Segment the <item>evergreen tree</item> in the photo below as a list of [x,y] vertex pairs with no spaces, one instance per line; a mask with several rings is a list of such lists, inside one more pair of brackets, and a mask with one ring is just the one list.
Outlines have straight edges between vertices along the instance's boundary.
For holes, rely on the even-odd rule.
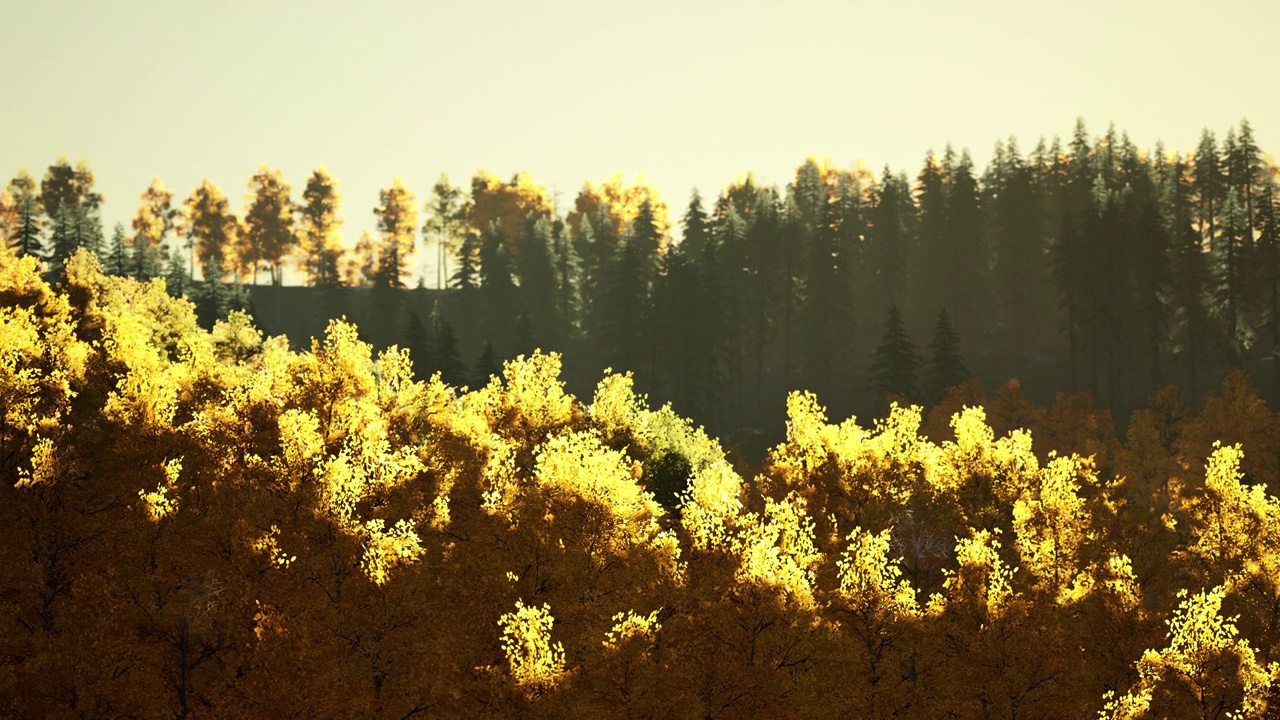
[[1169,255],[1170,239],[1158,206],[1154,199],[1148,199],[1140,208],[1134,234],[1137,244],[1132,280],[1134,284],[1136,305],[1135,310],[1136,318],[1135,327],[1144,330],[1143,341],[1140,345],[1147,374],[1148,388],[1144,396],[1149,396],[1165,383],[1161,357],[1169,331],[1168,302],[1172,277]]
[[555,263],[556,301],[556,316],[558,323],[553,335],[565,342],[577,340],[581,333],[582,300],[580,289],[582,271],[581,263],[569,234],[569,228],[564,222],[557,220],[553,228],[552,254]]
[[1168,169],[1165,204],[1169,235],[1173,244],[1172,259],[1173,286],[1171,295],[1174,324],[1175,352],[1180,355],[1187,372],[1189,397],[1198,398],[1200,389],[1199,374],[1200,363],[1206,358],[1211,343],[1212,326],[1208,312],[1209,305],[1206,291],[1209,286],[1210,272],[1204,247],[1206,241],[1195,225],[1195,189],[1190,177],[1190,166],[1182,156],[1175,156]]
[[122,276],[128,273],[131,266],[131,261],[124,227],[122,223],[117,223],[113,230],[112,237],[106,249],[103,259],[103,269],[107,274],[115,276]]
[[464,295],[473,291],[478,287],[480,278],[480,239],[476,233],[468,231],[458,246],[456,258],[457,262],[457,268],[450,280],[450,287],[462,290]]
[[181,255],[175,252],[170,255],[169,262],[165,271],[166,290],[172,297],[185,297],[190,291],[190,278],[188,274],[187,265]]
[[513,280],[506,238],[499,220],[493,220],[487,229],[479,252],[480,266],[480,285],[481,327],[485,336],[498,339],[500,351],[506,356],[513,355],[510,340],[516,316],[519,312],[518,289]]
[[40,203],[40,197],[36,192],[36,182],[27,174],[26,170],[22,170],[9,184],[8,192],[13,198],[18,217],[14,235],[10,243],[18,252],[18,256],[33,255],[43,259],[47,253],[44,241],[45,222],[42,218],[44,211]]
[[378,219],[378,229],[382,235],[378,256],[379,260],[375,286],[404,288],[404,279],[411,274],[413,256],[415,249],[414,236],[417,224],[417,213],[413,194],[402,185],[400,178],[395,178],[391,187],[380,191],[380,205],[373,210]]
[[419,380],[429,378],[436,369],[431,334],[415,308],[409,310],[406,316],[405,326],[402,332],[405,346],[409,351],[414,365],[415,375]]
[[687,258],[695,258],[699,256],[710,237],[708,218],[704,210],[701,197],[696,188],[692,191],[688,207],[682,219],[682,226],[683,232],[681,244]]
[[955,286],[960,275],[955,264],[955,250],[948,241],[947,194],[949,182],[949,170],[931,150],[926,156],[923,167],[917,177],[916,190],[917,219],[915,247],[919,249],[913,275],[915,280],[911,306],[916,320],[922,320],[948,305],[957,294]]
[[482,388],[487,386],[492,377],[501,377],[502,367],[498,361],[491,342],[486,338],[481,355],[477,360],[472,380],[474,388]]
[[939,314],[935,326],[933,338],[929,346],[930,356],[925,386],[929,402],[936,403],[941,400],[947,390],[960,384],[968,379],[969,375],[960,353],[960,339],[951,324],[948,314],[944,308]]
[[435,343],[435,366],[441,374],[441,379],[446,383],[455,387],[465,387],[469,379],[469,371],[459,356],[457,339],[451,323],[436,311],[433,316]]
[[1226,184],[1221,159],[1216,141],[1212,132],[1205,128],[1194,156],[1194,178],[1193,187],[1198,200],[1198,220],[1203,238],[1209,250],[1216,250],[1218,245],[1218,226],[1220,209],[1226,193]]
[[550,347],[557,347],[559,340],[555,332],[559,328],[558,305],[559,286],[553,253],[553,241],[551,223],[546,217],[531,217],[525,224],[525,228],[520,241],[519,266],[521,305],[530,318],[532,333],[535,343]]
[[854,323],[850,264],[846,255],[846,248],[840,241],[841,205],[838,199],[828,196],[823,206],[823,222],[816,227],[807,249],[804,282],[806,296],[801,311],[802,345],[806,362],[804,369],[804,385],[822,397],[829,406],[847,409],[852,391],[848,370],[854,352],[853,339]]
[[920,362],[913,344],[908,336],[900,311],[895,307],[891,307],[888,315],[880,344],[874,352],[871,372],[875,389],[883,396],[891,394],[913,401],[917,398],[917,372]]
[[231,310],[235,309],[240,303],[235,291],[224,282],[225,273],[221,265],[221,259],[215,256],[211,258],[207,268],[208,272],[199,288],[193,294],[196,313],[201,325],[207,329],[212,328],[216,321],[226,319]]
[[647,378],[649,353],[647,328],[651,320],[650,298],[646,282],[645,241],[650,239],[629,234],[622,244],[618,258],[612,267],[612,276],[605,288],[606,313],[603,319],[602,338],[606,361],[616,371],[633,371]]

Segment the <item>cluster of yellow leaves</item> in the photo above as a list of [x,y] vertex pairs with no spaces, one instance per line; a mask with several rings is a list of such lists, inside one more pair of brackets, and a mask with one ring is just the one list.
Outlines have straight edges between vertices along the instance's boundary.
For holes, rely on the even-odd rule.
[[1106,706],[1099,716],[1105,720],[1124,720],[1173,716],[1177,707],[1190,699],[1204,717],[1214,717],[1225,708],[1236,708],[1228,717],[1253,718],[1266,707],[1265,693],[1278,667],[1266,668],[1261,664],[1247,641],[1240,638],[1234,619],[1220,614],[1226,589],[1219,587],[1189,597],[1185,588],[1177,594],[1181,601],[1173,618],[1168,621],[1168,646],[1160,650],[1148,650],[1137,663],[1139,679],[1133,688],[1119,698],[1108,692]]
[[517,600],[515,611],[502,615],[498,622],[502,629],[501,642],[511,676],[517,685],[533,694],[544,692],[555,686],[565,671],[565,655],[562,643],[550,641],[554,620],[547,605],[541,607],[525,606],[522,600]]

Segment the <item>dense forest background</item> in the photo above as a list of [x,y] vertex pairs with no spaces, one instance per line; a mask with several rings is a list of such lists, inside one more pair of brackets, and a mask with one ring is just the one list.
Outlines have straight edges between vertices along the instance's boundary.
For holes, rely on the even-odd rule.
[[[92,170],[59,159],[38,182],[22,171],[0,197],[0,232],[19,253],[44,257],[52,279],[76,247],[93,248],[109,274],[166,278],[169,293],[193,298],[204,326],[244,307],[269,334],[286,334],[295,348],[307,348],[333,318],[347,316],[376,348],[408,347],[422,376],[438,370],[450,383],[483,386],[504,360],[540,349],[563,351],[568,389],[586,395],[605,368],[634,371],[636,387],[757,460],[780,436],[786,393],[802,388],[816,392],[837,416],[882,417],[888,396],[931,405],[971,376],[992,393],[1014,378],[1033,401],[1048,406],[1059,392],[1086,390],[1123,430],[1130,413],[1168,383],[1194,404],[1218,387],[1229,368],[1245,369],[1273,404],[1280,399],[1280,254],[1277,250],[1280,168],[1256,146],[1247,120],[1218,140],[1207,128],[1194,151],[1142,150],[1115,128],[1091,138],[1081,120],[1068,142],[1042,140],[1027,154],[1013,140],[999,143],[981,171],[967,151],[928,152],[916,173],[841,168],[811,157],[785,187],[765,187],[748,174],[705,201],[696,191],[685,207],[673,211],[650,185],[589,181],[568,208],[558,208],[528,174],[505,180],[481,171],[462,189],[442,177],[422,204],[398,180],[379,194],[375,230],[344,246],[338,182],[321,167],[305,180],[299,197],[279,171],[263,166],[251,177],[242,213],[236,214],[222,191],[206,181],[180,203],[158,178],[144,192],[130,227],[103,232]],[[418,250],[434,254],[435,277],[414,276]],[[294,268],[306,287],[284,287],[286,268]]]

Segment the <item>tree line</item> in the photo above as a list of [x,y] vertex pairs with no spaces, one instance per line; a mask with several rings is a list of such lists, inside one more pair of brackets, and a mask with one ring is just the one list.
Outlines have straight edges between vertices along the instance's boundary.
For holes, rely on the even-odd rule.
[[[178,208],[158,178],[143,194],[129,234],[120,226],[105,243],[96,217],[101,200],[87,166],[58,162],[39,184],[20,173],[0,200],[0,226],[18,252],[43,255],[53,273],[76,246],[97,248],[108,272],[144,279],[163,275],[174,294],[202,293],[205,323],[247,303],[240,283],[281,282],[287,264],[328,297],[332,316],[355,316],[376,346],[410,346],[425,368],[448,372],[450,382],[481,382],[505,359],[540,348],[563,350],[576,364],[570,375],[590,377],[604,367],[632,370],[640,389],[719,431],[764,424],[790,389],[811,388],[841,413],[885,408],[885,396],[932,403],[971,373],[991,380],[1035,376],[1028,386],[1088,390],[1121,418],[1168,382],[1199,399],[1232,367],[1246,368],[1280,400],[1280,259],[1276,247],[1280,169],[1257,146],[1247,120],[1218,140],[1207,128],[1192,152],[1144,151],[1113,127],[1093,138],[1080,120],[1069,142],[1042,140],[1025,155],[1014,139],[998,142],[987,168],[979,171],[968,151],[928,152],[918,173],[841,169],[822,159],[807,159],[784,188],[762,186],[751,174],[730,184],[709,204],[695,191],[679,218],[680,242],[673,241],[673,213],[650,185],[620,180],[586,184],[569,208],[559,208],[527,173],[503,180],[481,170],[466,191],[442,176],[423,204],[398,179],[379,193],[375,229],[346,246],[337,182],[321,167],[309,176],[298,201],[280,171],[261,166],[250,179],[242,215],[206,180]],[[419,245],[435,252],[436,277],[415,284],[440,289],[425,311],[405,302]],[[335,288],[371,288],[360,307]],[[203,279],[231,278],[234,284],[190,282],[198,263]]]

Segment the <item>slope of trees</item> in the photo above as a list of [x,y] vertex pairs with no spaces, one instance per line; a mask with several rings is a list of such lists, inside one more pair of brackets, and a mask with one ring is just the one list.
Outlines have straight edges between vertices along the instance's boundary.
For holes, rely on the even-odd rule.
[[[1168,387],[1131,421],[1124,444],[1112,435],[1109,415],[1084,397],[1063,393],[1049,412],[1036,409],[1012,383],[988,403],[966,386],[952,387],[926,420],[919,406],[894,406],[874,428],[830,420],[815,394],[794,391],[787,400],[787,436],[752,475],[730,462],[719,444],[667,407],[653,410],[629,373],[604,375],[588,402],[565,393],[559,354],[521,355],[472,392],[441,379],[414,380],[412,350],[375,351],[348,322],[334,321],[308,350],[292,351],[283,337],[264,338],[241,311],[202,330],[191,303],[166,294],[164,282],[107,276],[89,250],[71,254],[56,285],[43,278],[37,258],[0,249],[0,556],[0,714],[16,717],[538,717],[1261,718],[1274,716],[1280,677],[1280,502],[1266,486],[1280,470],[1280,422],[1238,372],[1193,416]],[[452,375],[460,375],[447,321],[435,318],[433,345]],[[944,364],[950,335],[943,315],[934,345],[934,365]]]

